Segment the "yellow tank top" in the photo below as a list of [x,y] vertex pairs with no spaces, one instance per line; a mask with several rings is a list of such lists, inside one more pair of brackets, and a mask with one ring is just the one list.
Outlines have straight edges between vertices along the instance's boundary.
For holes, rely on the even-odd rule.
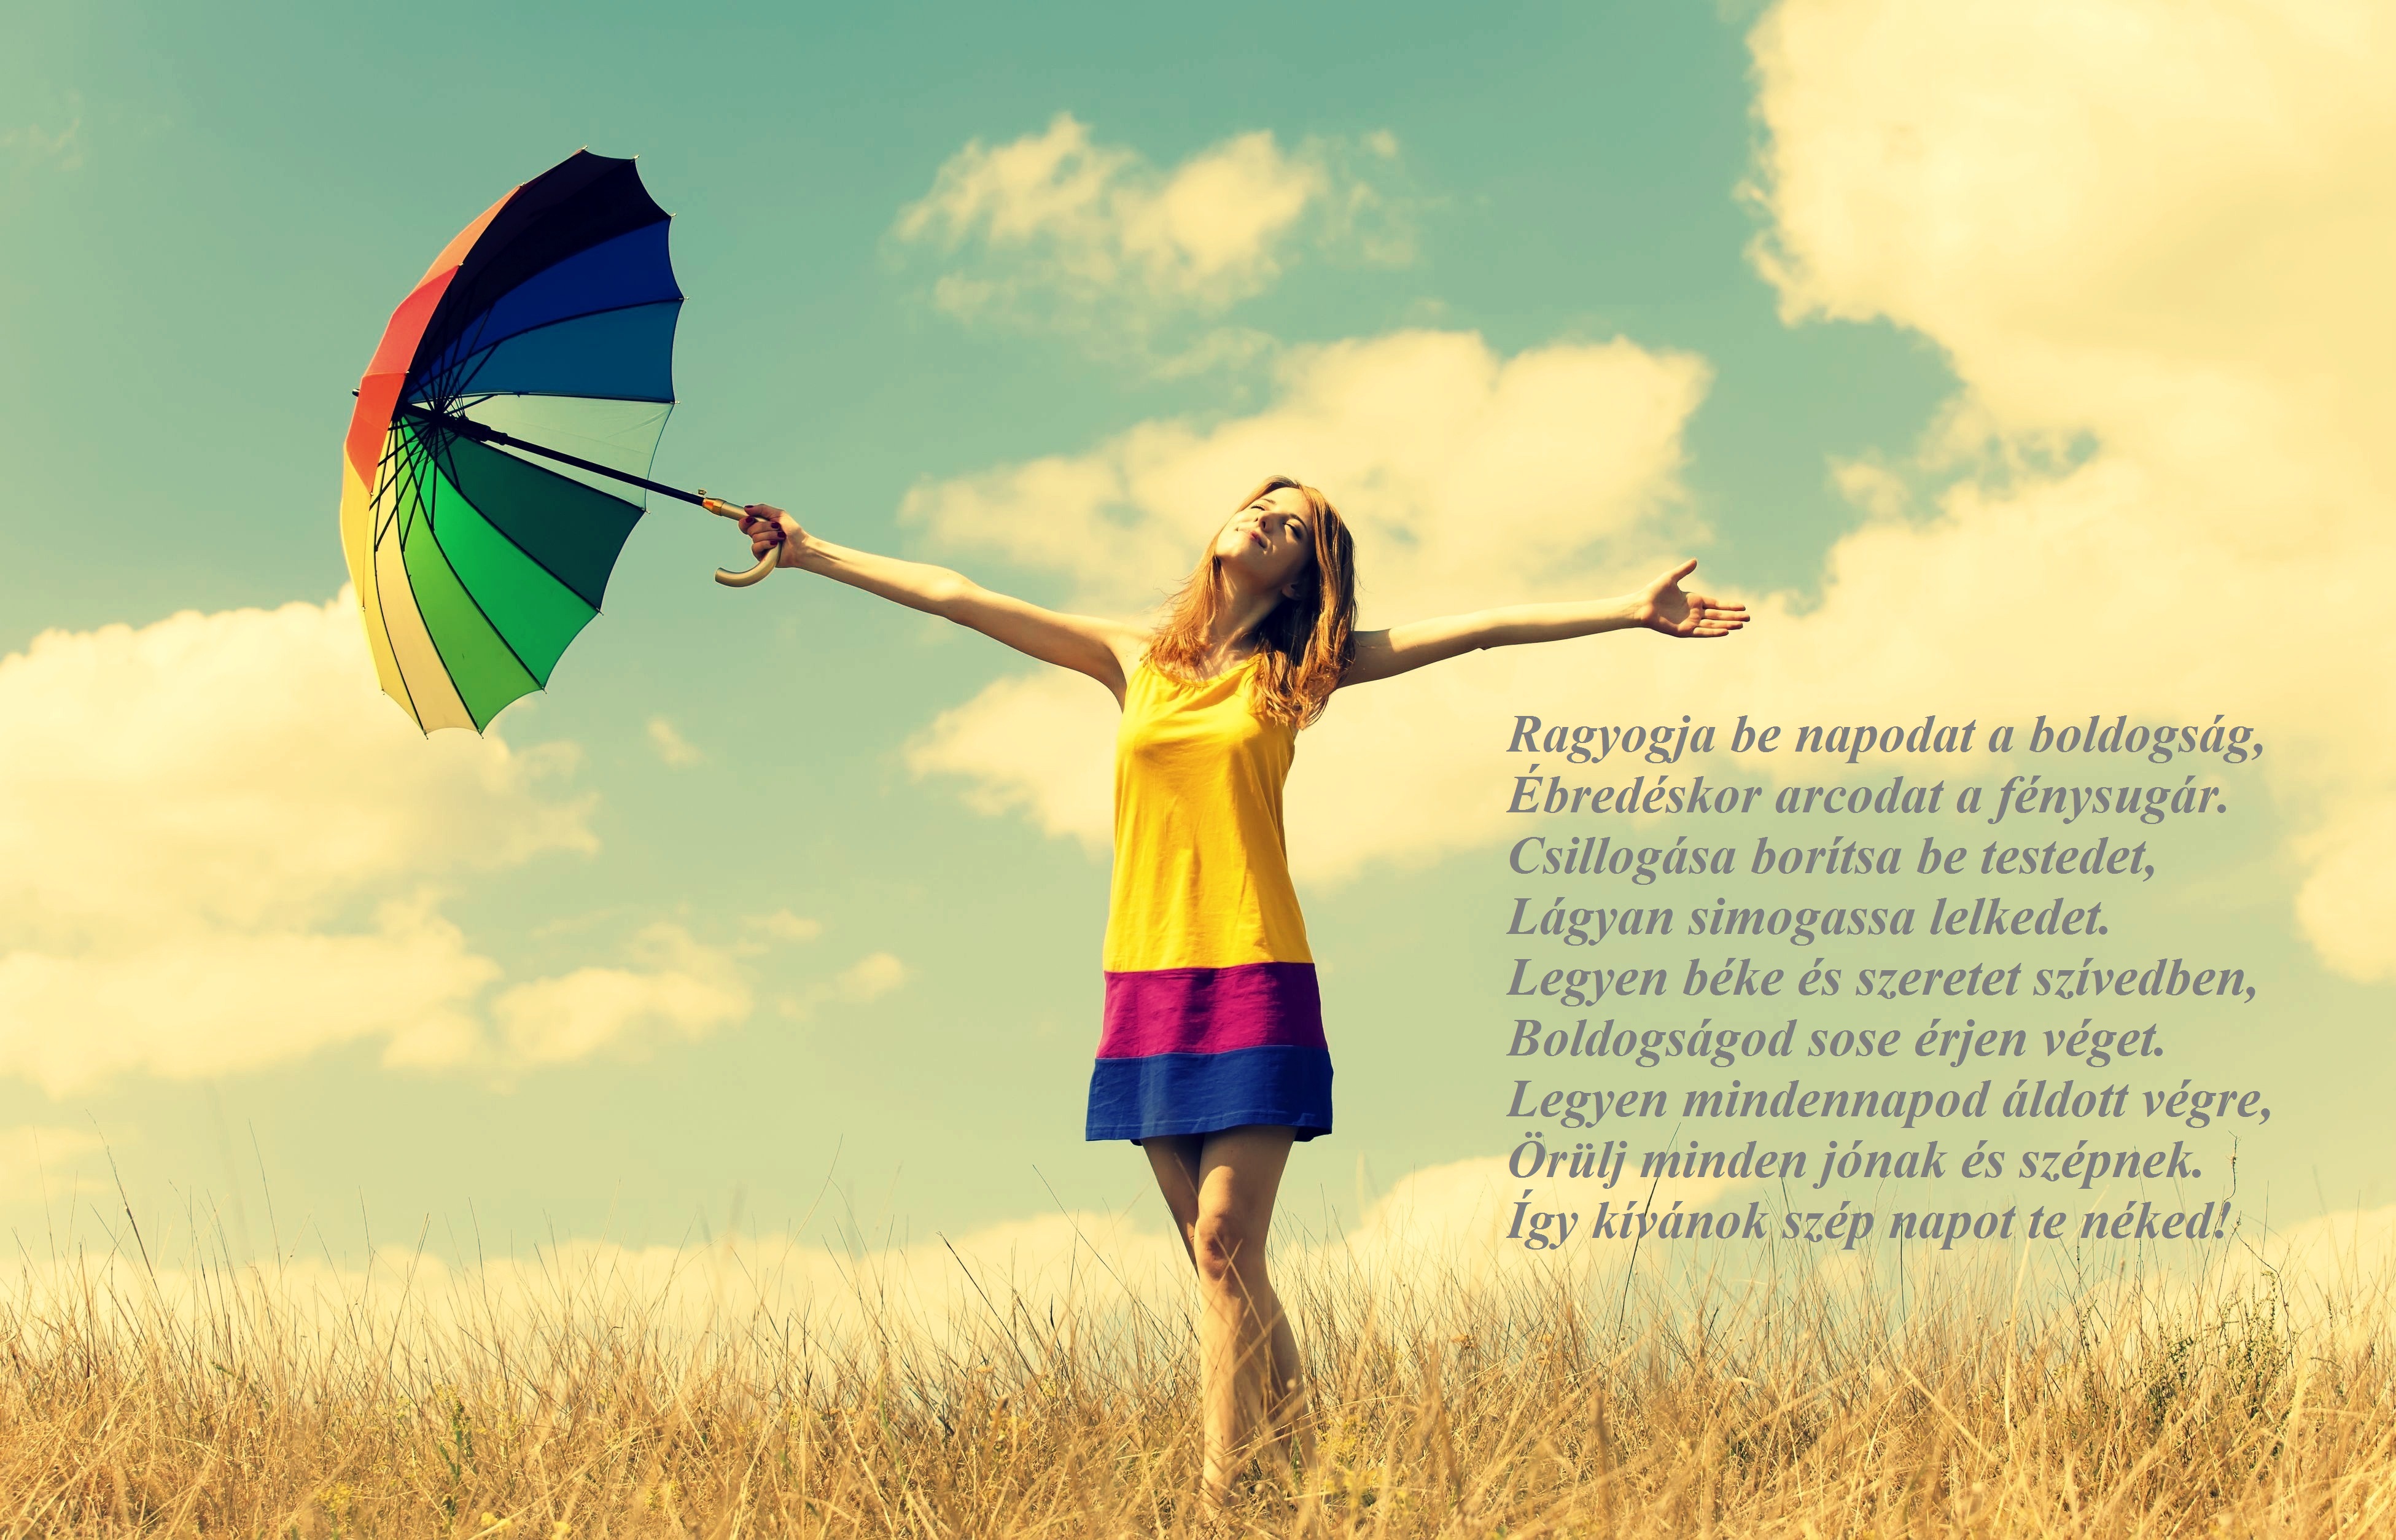
[[1128,680],[1116,749],[1114,784],[1114,855],[1103,967],[1111,973],[1184,968],[1220,968],[1264,962],[1311,962],[1304,924],[1288,872],[1283,816],[1283,790],[1294,756],[1296,730],[1260,718],[1249,706],[1248,682],[1258,661],[1254,657],[1211,681],[1177,682],[1143,660]]

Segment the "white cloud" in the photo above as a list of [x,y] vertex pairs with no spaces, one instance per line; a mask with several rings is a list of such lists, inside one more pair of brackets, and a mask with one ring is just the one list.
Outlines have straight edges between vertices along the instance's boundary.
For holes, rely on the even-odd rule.
[[496,737],[422,737],[383,698],[356,687],[366,656],[353,601],[327,604],[175,616],[138,630],[118,624],[86,632],[46,631],[0,662],[0,918],[10,937],[93,944],[224,927],[271,929],[327,920],[364,891],[514,866],[550,850],[593,851],[589,797],[566,790],[577,756],[562,745],[520,753]]
[[[958,318],[1064,329],[1102,346],[1110,337],[1139,348],[1158,321],[1177,313],[1213,314],[1266,289],[1300,249],[1311,248],[1387,265],[1412,259],[1403,208],[1359,169],[1367,166],[1385,178],[1396,165],[1396,142],[1384,130],[1355,148],[1316,139],[1285,152],[1270,132],[1245,133],[1201,151],[1167,172],[1128,149],[1094,143],[1086,126],[1062,113],[1045,130],[993,147],[975,139],[942,166],[926,195],[902,211],[891,232],[900,245],[933,248],[949,266],[933,284],[934,302]],[[1254,351],[1238,334],[1201,339],[1181,363],[1191,367]]]
[[47,165],[60,171],[78,171],[84,164],[82,120],[79,112],[63,128],[53,133],[38,124],[27,124],[0,131],[0,152],[11,153],[26,165]]
[[0,662],[0,1072],[31,1078],[59,1095],[129,1069],[183,1078],[265,1067],[342,1042],[379,1038],[394,1055],[420,1062],[450,1058],[476,1031],[465,1013],[499,970],[436,913],[430,895],[444,882],[518,865],[548,851],[592,851],[591,800],[567,789],[575,754],[563,745],[520,753],[497,737],[423,738],[375,692],[352,598],[326,604],[176,616],[145,627],[46,632]]
[[496,963],[473,952],[458,928],[421,908],[394,904],[359,932],[217,930],[162,936],[89,951],[9,950],[0,956],[0,1072],[29,1079],[60,1096],[128,1071],[188,1080],[260,1069],[352,1041],[381,1040],[392,1060],[432,1067],[473,1057],[481,1034],[471,1011],[475,996],[500,973]]
[[904,965],[894,954],[876,951],[839,973],[834,981],[835,997],[850,1003],[867,1003],[901,987],[908,976]]
[[61,1095],[127,1072],[187,1079],[264,1069],[344,1043],[379,1042],[386,1062],[414,1067],[510,1069],[707,1033],[745,1016],[751,1005],[742,958],[816,934],[814,922],[779,913],[719,951],[666,928],[637,937],[629,958],[508,988],[484,1006],[502,970],[438,911],[444,889],[557,852],[592,852],[592,797],[570,788],[577,753],[566,744],[518,751],[496,735],[422,737],[377,692],[351,595],[326,604],[175,616],[149,626],[46,632],[0,662],[0,1070]]
[[88,1129],[49,1126],[20,1126],[0,1132],[0,1203],[31,1201],[94,1186],[100,1159],[105,1147],[100,1135]]
[[805,941],[816,939],[822,934],[822,923],[817,920],[793,914],[787,910],[778,910],[755,920],[752,928],[763,937],[776,941]]
[[[1681,1215],[1745,1214],[1746,1202],[1730,1195],[1738,1185],[1716,1177],[1641,1181],[1635,1171],[1626,1172],[1610,1189],[1595,1180],[1512,1177],[1504,1158],[1485,1157],[1418,1169],[1365,1205],[1355,1225],[1341,1235],[1323,1238],[1301,1253],[1305,1264],[1352,1267],[1391,1277],[1481,1278],[1524,1269],[1552,1269],[1557,1258],[1524,1243],[1540,1228],[1528,1215],[1556,1213],[1568,1215],[1573,1230],[1561,1246],[1576,1266],[1602,1268],[1625,1262],[1631,1249],[1621,1238],[1610,1242],[1596,1229],[1603,1203],[1606,1218],[1617,1219],[1627,1210]],[[1651,1268],[1667,1258],[1668,1249],[1661,1241],[1639,1248]]]
[[[316,1245],[229,1268],[211,1244],[147,1224],[146,1256],[121,1247],[66,1247],[47,1259],[0,1262],[0,1297],[29,1317],[87,1321],[100,1333],[269,1311],[287,1339],[339,1352],[364,1339],[399,1342],[437,1374],[500,1342],[628,1331],[669,1353],[711,1352],[752,1323],[805,1321],[806,1331],[777,1335],[815,1363],[954,1353],[1013,1379],[1039,1372],[1006,1345],[1009,1320],[1056,1321],[1071,1339],[1104,1355],[1111,1334],[1130,1327],[1190,1342],[1200,1295],[1178,1239],[1123,1213],[1083,1209],[1007,1220],[901,1245],[863,1240],[904,1228],[885,1220],[852,1224],[845,1241],[725,1231],[708,1245],[632,1247],[586,1238],[460,1262],[409,1245],[385,1245],[354,1262]],[[1739,1332],[1764,1329],[1805,1281],[1824,1286],[1823,1304],[1862,1324],[1882,1321],[1891,1297],[1983,1299],[1992,1288],[2027,1329],[2096,1315],[2119,1329],[2094,1348],[2137,1350],[2138,1327],[2238,1319],[2243,1307],[2271,1300],[2270,1325],[2318,1348],[2361,1351],[2385,1321],[2396,1209],[2332,1213],[2251,1245],[2243,1219],[2239,1242],[2090,1273],[2076,1249],[2024,1243],[1819,1249],[1807,1280],[1786,1251],[1735,1241],[1627,1239],[1618,1227],[1623,1202],[1739,1224],[1752,1201],[1776,1207],[1760,1190],[1695,1183],[1632,1193],[1631,1178],[1608,1193],[1588,1181],[1529,1185],[1508,1176],[1499,1160],[1474,1160],[1419,1169],[1349,1215],[1310,1213],[1287,1185],[1276,1218],[1271,1276],[1305,1345],[1343,1325],[1396,1340],[1447,1337],[1504,1352],[1520,1344],[1484,1334],[1534,1331],[1569,1299],[1604,1324],[1668,1325],[1696,1306]],[[1526,1187],[1528,1214],[1570,1214],[1572,1236],[1560,1249],[1532,1250],[1508,1232]],[[56,1173],[55,1130],[39,1130],[43,1155]],[[1617,1223],[1613,1238],[1596,1231],[1601,1201]],[[0,1137],[0,1159],[31,1131]]]
[[1175,419],[1145,423],[1079,457],[1054,457],[913,489],[900,515],[944,546],[998,553],[1020,564],[1049,566],[1074,578],[1076,602],[1145,607],[1192,565],[1203,544],[1263,473],[1285,469],[1329,490],[1360,540],[1368,624],[1409,615],[1426,604],[1498,602],[1519,596],[1526,569],[1550,592],[1585,574],[1603,542],[1634,533],[1676,498],[1682,430],[1709,379],[1699,360],[1623,342],[1553,345],[1502,357],[1473,334],[1415,331],[1295,351],[1278,365],[1275,399],[1264,411],[1207,425]]
[[[1148,422],[1081,457],[1054,457],[914,490],[902,514],[939,545],[1064,572],[1074,605],[1122,612],[1144,607],[1194,562],[1203,543],[1260,474],[1284,469],[1325,488],[1356,532],[1364,626],[1495,604],[1616,591],[1664,559],[1657,516],[1677,505],[1682,431],[1709,378],[1697,360],[1617,342],[1555,345],[1503,358],[1471,334],[1409,332],[1294,352],[1280,365],[1277,398],[1262,412],[1214,424]],[[1377,857],[1421,858],[1474,843],[1496,826],[1462,811],[1487,801],[1484,741],[1496,728],[1495,698],[1524,699],[1517,660],[1490,656],[1341,697],[1323,724],[1303,736],[1291,790],[1292,861],[1303,875],[1335,879]],[[1103,850],[1109,838],[1112,701],[1081,677],[1046,671],[1000,682],[936,722],[909,749],[912,770],[965,777],[968,803],[986,812],[1019,811],[1047,830]],[[1544,659],[1549,678],[1569,678],[1590,667],[1586,652]]]
[[2267,1268],[2285,1280],[2300,1280],[2309,1290],[2332,1295],[2374,1288],[2384,1290],[2396,1281],[2396,1205],[2334,1211],[2297,1224],[2265,1240],[2243,1258],[2258,1281]]
[[510,988],[494,999],[490,1012],[508,1062],[527,1067],[574,1062],[606,1050],[639,1049],[655,1037],[696,1041],[748,1016],[752,995],[731,952],[699,942],[679,926],[661,923],[647,928],[635,940],[632,952],[646,967],[593,966]]
[[[1487,763],[1512,711],[1628,723],[1937,713],[2017,720],[2098,711],[2206,724],[2218,711],[2253,722],[2270,748],[2258,769],[2282,806],[2296,809],[2295,915],[2326,963],[2359,979],[2396,977],[2396,722],[2376,706],[2396,669],[2396,631],[2368,623],[2396,582],[2396,378],[2383,365],[2396,343],[2396,187],[2383,173],[2396,122],[2396,34],[2359,5],[2182,7],[2164,0],[2071,0],[1917,7],[1884,0],[1793,0],[1769,13],[1753,34],[1765,142],[1755,197],[1773,222],[1756,255],[1792,320],[1890,318],[1945,347],[1964,387],[1914,463],[1847,462],[1832,471],[1871,519],[1830,552],[1817,605],[1756,591],[1731,550],[1709,558],[1699,584],[1750,599],[1759,623],[1728,643],[1693,645],[1632,635],[1487,655],[1343,697],[1302,741],[1290,791],[1292,863],[1318,881],[1485,843],[1498,829]],[[1494,358],[1474,340],[1409,333],[1287,360],[1273,405],[1215,428],[1151,421],[1098,446],[919,490],[909,510],[938,543],[1068,573],[1082,604],[1138,609],[1183,571],[1224,501],[1271,469],[1323,485],[1357,523],[1369,624],[1561,593],[1617,592],[1675,553],[1657,530],[1703,366],[1621,343]],[[1052,674],[1007,683],[938,721],[911,750],[914,768],[967,777],[974,801],[1104,848],[1109,702],[1084,682]],[[1944,486],[1911,515],[1909,486]]]
[[662,762],[671,767],[685,768],[702,763],[706,756],[687,741],[670,720],[662,716],[654,716],[647,723],[646,731],[648,740]]
[[[2363,622],[2396,578],[2396,445],[2384,431],[2396,399],[2385,361],[2396,340],[2396,185],[2385,173],[2396,123],[2396,29],[2370,4],[2059,0],[1918,7],[1875,0],[1793,0],[1767,15],[1752,37],[1767,143],[1757,198],[1774,221],[1756,255],[1791,319],[1887,317],[1944,346],[1966,389],[1933,457],[1962,455],[1965,476],[1924,527],[1868,529],[1836,553],[1830,603],[1802,629],[1805,659],[1853,667],[1875,628],[1907,636],[1906,659],[1855,670],[1857,685],[1884,691],[1945,677],[1950,695],[2043,710],[2254,712],[2270,742],[2271,785],[2304,821],[2295,850],[2307,871],[2296,912],[2325,962],[2356,977],[2396,977],[2396,724],[2375,707],[2396,670],[2396,635]],[[2040,472],[2057,445],[2094,445],[2074,469]]]
[[819,980],[779,1002],[783,1016],[804,1019],[827,1002],[855,1006],[868,1004],[903,987],[910,976],[903,961],[887,952],[874,952],[860,959],[827,980]]
[[[1177,1236],[1144,1222],[1158,1210],[1151,1199],[1129,1211],[1058,1210],[904,1244],[841,1246],[794,1235],[753,1236],[727,1231],[710,1246],[634,1246],[577,1239],[465,1267],[409,1246],[380,1247],[360,1264],[336,1260],[314,1247],[230,1273],[174,1251],[173,1226],[151,1226],[153,1266],[120,1251],[71,1253],[47,1262],[0,1264],[0,1295],[21,1308],[118,1293],[178,1312],[220,1309],[234,1292],[336,1343],[361,1326],[429,1344],[459,1330],[521,1332],[529,1321],[556,1324],[565,1301],[586,1321],[644,1320],[672,1339],[763,1312],[807,1321],[810,1344],[832,1349],[860,1341],[859,1326],[900,1327],[950,1348],[980,1339],[992,1300],[1005,1311],[1017,1300],[1045,1320],[1052,1305],[1097,1324],[1132,1311],[1176,1323],[1198,1306],[1191,1267]],[[1624,1202],[1743,1215],[1748,1201],[1712,1182],[1594,1193],[1594,1182],[1526,1183],[1510,1177],[1498,1159],[1421,1168],[1351,1213],[1304,1212],[1285,1188],[1271,1261],[1278,1288],[1302,1309],[1318,1288],[1337,1296],[1359,1277],[1393,1310],[1453,1301],[1458,1286],[1613,1274],[1636,1255],[1641,1273],[1662,1278],[1692,1247],[1589,1238],[1600,1200],[1618,1215]],[[1533,1210],[1574,1213],[1574,1238],[1561,1250],[1531,1250],[1506,1233],[1526,1188]]]
[[961,707],[943,712],[906,747],[907,764],[917,776],[944,775],[963,777],[962,798],[973,809],[992,816],[1020,812],[1048,835],[1074,838],[1095,852],[1107,849],[1111,839],[1111,782],[1109,760],[1117,715],[1114,705],[1087,682],[1046,671],[996,681]]

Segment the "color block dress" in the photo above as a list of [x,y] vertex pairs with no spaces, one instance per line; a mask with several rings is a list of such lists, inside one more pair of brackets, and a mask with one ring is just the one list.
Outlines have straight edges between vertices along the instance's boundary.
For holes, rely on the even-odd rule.
[[1286,862],[1282,792],[1295,752],[1295,729],[1257,716],[1247,692],[1257,657],[1209,681],[1178,682],[1143,661],[1128,681],[1115,758],[1113,867],[1106,945],[1104,1021],[1091,1084],[1085,1136],[1094,1140],[1209,1133],[1246,1124],[1287,1125],[1301,1141],[1331,1131],[1331,1070],[1312,961]]

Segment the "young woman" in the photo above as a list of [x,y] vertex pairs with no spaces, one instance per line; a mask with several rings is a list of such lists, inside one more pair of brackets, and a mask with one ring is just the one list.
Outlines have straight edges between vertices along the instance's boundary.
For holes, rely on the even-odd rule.
[[1035,658],[1088,675],[1109,688],[1124,711],[1115,754],[1114,858],[1106,943],[1104,1022],[1090,1089],[1087,1138],[1125,1138],[1142,1147],[1199,1276],[1205,1496],[1219,1504],[1261,1436],[1304,1460],[1303,1389],[1294,1335],[1266,1274],[1265,1241],[1290,1145],[1331,1130],[1330,1071],[1311,953],[1285,860],[1281,799],[1298,729],[1318,719],[1335,690],[1393,676],[1470,651],[1644,627],[1681,639],[1724,637],[1746,624],[1746,608],[1683,591],[1694,560],[1617,599],[1501,608],[1355,633],[1352,538],[1327,498],[1291,478],[1267,479],[1218,531],[1156,626],[1054,612],[982,588],[951,570],[860,552],[815,538],[780,509],[754,504],[741,524],[758,558],[779,544],[779,565],[804,568],[981,631]]

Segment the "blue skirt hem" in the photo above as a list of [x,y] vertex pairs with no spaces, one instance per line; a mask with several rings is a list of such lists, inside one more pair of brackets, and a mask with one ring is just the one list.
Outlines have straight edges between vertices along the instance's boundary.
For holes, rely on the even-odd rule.
[[1095,1061],[1085,1135],[1091,1141],[1206,1134],[1246,1125],[1289,1126],[1299,1142],[1332,1131],[1331,1070],[1329,1053],[1320,1048],[1271,1045],[1212,1054],[1168,1054]]

